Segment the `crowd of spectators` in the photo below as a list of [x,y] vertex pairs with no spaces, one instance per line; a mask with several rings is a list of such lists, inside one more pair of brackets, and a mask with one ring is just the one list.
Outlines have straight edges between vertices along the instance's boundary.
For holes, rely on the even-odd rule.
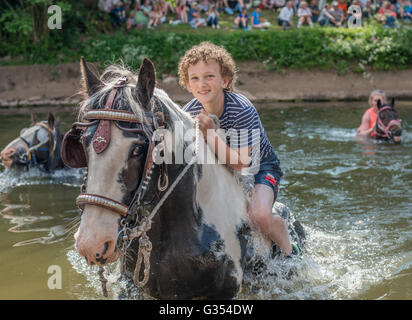
[[267,29],[271,23],[266,19],[262,18],[262,11],[270,11],[278,25],[285,29],[293,28],[295,24],[299,28],[303,26],[313,27],[314,25],[336,27],[345,27],[350,22],[360,26],[362,20],[372,18],[387,27],[395,27],[399,25],[398,20],[403,20],[408,24],[412,19],[412,0],[335,0],[331,2],[327,0],[177,0],[173,2],[165,0],[99,0],[98,5],[99,9],[109,15],[111,23],[115,26],[125,26],[127,31],[136,28],[153,28],[164,23],[174,24],[188,24],[193,28],[205,27],[220,28],[219,19],[222,15],[233,16],[233,28],[246,30],[251,29]]

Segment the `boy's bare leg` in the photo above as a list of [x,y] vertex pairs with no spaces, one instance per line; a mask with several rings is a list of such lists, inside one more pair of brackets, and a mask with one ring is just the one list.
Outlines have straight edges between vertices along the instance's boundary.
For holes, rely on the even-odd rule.
[[262,184],[257,184],[255,187],[255,191],[249,204],[249,214],[252,222],[258,226],[263,233],[269,236],[269,238],[279,246],[285,255],[290,255],[292,251],[292,247],[289,240],[289,236],[286,224],[283,218],[278,215],[272,215],[272,206],[274,195],[270,187]]

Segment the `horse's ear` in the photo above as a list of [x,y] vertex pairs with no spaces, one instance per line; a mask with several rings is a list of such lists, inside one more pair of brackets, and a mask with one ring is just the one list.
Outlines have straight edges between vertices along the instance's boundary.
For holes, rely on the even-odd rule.
[[31,114],[31,124],[33,125],[38,122],[38,118],[37,118],[36,114],[32,113]]
[[136,96],[144,109],[151,110],[149,103],[153,95],[156,81],[156,73],[155,68],[153,64],[149,59],[145,58],[142,63],[140,67],[138,78],[138,82],[136,88]]
[[377,99],[377,105],[378,109],[381,109],[382,108],[382,104],[381,99]]
[[393,96],[391,103],[392,108],[394,109],[395,105],[395,99]]
[[101,80],[89,69],[85,60],[84,57],[81,57],[80,64],[81,73],[82,77],[82,85],[83,91],[86,95],[90,96],[97,92],[97,91],[102,84]]
[[49,128],[53,129],[54,128],[55,120],[54,114],[51,112],[49,112],[48,119],[48,124]]

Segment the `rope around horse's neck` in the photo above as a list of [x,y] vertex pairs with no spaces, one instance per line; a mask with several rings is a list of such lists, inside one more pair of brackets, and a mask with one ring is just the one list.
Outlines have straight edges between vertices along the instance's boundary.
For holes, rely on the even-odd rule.
[[[195,148],[193,156],[189,163],[184,167],[170,187],[165,193],[149,215],[143,220],[141,224],[134,229],[130,235],[129,240],[130,242],[135,238],[139,237],[139,247],[136,264],[134,272],[133,280],[136,286],[142,287],[149,281],[150,261],[150,253],[152,249],[152,245],[147,235],[147,233],[151,227],[152,220],[166,200],[176,187],[177,185],[182,179],[191,166],[197,161],[199,152],[199,120],[195,118]],[[144,263],[144,276],[142,281],[139,281],[139,277],[142,263]]]
[[154,217],[160,208],[177,185],[192,165],[197,161],[198,157],[199,141],[198,136],[199,138],[199,121],[197,118],[195,121],[195,148],[193,156],[189,163],[187,164],[177,177],[170,187],[165,193],[147,218],[147,219],[151,221]]

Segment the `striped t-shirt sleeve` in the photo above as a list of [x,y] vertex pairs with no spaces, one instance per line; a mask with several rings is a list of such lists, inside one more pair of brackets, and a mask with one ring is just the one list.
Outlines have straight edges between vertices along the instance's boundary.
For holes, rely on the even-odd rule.
[[182,110],[189,113],[193,118],[202,111],[202,106],[199,104],[197,99],[195,98],[194,98],[182,108]]
[[238,114],[234,123],[233,128],[238,138],[238,148],[248,147],[260,143],[260,122],[258,114],[255,108],[251,106],[247,107],[248,108],[243,108]]

